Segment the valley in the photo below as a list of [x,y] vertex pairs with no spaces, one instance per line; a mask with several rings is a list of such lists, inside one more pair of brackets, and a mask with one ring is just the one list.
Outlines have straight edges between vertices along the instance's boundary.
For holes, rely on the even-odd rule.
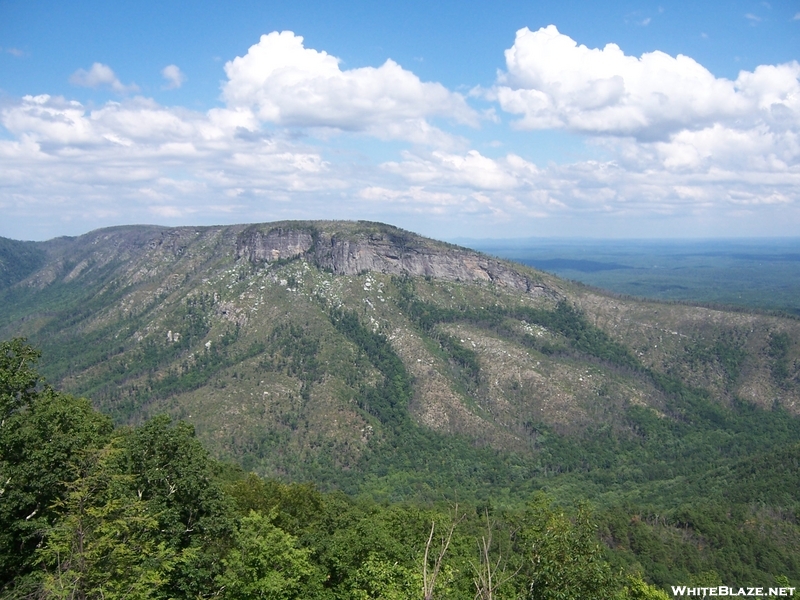
[[800,305],[797,300],[800,295],[800,257],[797,238],[769,239],[673,240],[570,240],[566,239],[462,240],[461,244],[489,254],[513,260],[570,279],[619,294],[664,301],[777,311],[796,315],[800,313]]

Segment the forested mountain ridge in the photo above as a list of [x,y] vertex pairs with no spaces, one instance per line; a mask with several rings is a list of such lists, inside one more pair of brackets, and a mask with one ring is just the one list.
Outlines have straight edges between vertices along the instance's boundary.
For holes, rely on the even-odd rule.
[[[236,396],[258,393],[278,419],[289,419],[291,396],[314,398],[313,406],[326,405],[347,423],[376,426],[351,402],[371,366],[346,373],[361,350],[333,319],[331,310],[357,313],[359,325],[385,337],[413,381],[410,408],[416,422],[439,431],[486,437],[481,443],[520,451],[536,437],[527,430],[539,421],[564,434],[605,420],[630,406],[648,406],[655,415],[670,407],[664,392],[642,369],[706,390],[713,403],[728,407],[736,398],[767,408],[779,406],[796,415],[800,410],[797,359],[800,322],[770,316],[614,298],[527,268],[376,223],[292,222],[260,225],[200,228],[119,227],[33,245],[46,258],[38,268],[3,293],[1,336],[25,335],[44,351],[46,375],[64,390],[88,395],[119,421],[137,417],[140,411],[176,410],[204,432],[203,416],[188,417],[191,406],[220,409]],[[339,442],[354,431],[349,425],[327,431],[325,437]],[[209,423],[217,431],[242,421],[241,410],[228,410],[231,423]],[[558,306],[568,323],[546,323]]]
[[[589,498],[612,511],[603,538],[622,560],[642,563],[653,581],[663,585],[674,570],[771,573],[768,561],[743,553],[743,546],[773,548],[780,573],[797,577],[799,566],[788,558],[800,547],[797,527],[800,388],[798,381],[800,322],[779,316],[633,300],[612,296],[524,267],[377,223],[285,222],[223,227],[118,227],[31,245],[40,258],[5,284],[0,295],[0,339],[23,336],[43,351],[41,370],[58,389],[86,397],[118,423],[137,423],[162,412],[191,423],[211,453],[261,475],[303,481],[379,499],[424,501],[457,496],[488,505],[515,506],[543,487],[564,503]],[[688,562],[665,567],[655,539],[667,544]],[[728,541],[708,542],[720,526]],[[730,512],[732,487],[737,509]]]

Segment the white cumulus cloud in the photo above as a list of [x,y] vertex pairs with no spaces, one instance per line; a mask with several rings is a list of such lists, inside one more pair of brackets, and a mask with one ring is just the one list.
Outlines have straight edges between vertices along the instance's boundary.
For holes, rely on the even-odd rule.
[[735,81],[716,77],[692,58],[682,55],[673,57],[657,50],[637,57],[627,55],[614,43],[599,49],[580,45],[551,25],[533,32],[526,28],[517,32],[514,45],[505,52],[507,72],[501,74],[491,94],[506,112],[522,116],[515,125],[522,129],[558,128],[595,135],[635,136],[640,139],[663,139],[672,134],[686,129],[697,130],[719,123],[733,126],[780,123],[796,128],[800,123],[800,65],[796,61],[778,66],[761,65],[752,72],[742,71]]
[[113,71],[109,66],[95,61],[89,70],[79,69],[72,74],[69,81],[75,86],[94,88],[107,87],[117,93],[124,94],[139,91],[139,87],[133,83],[128,85],[122,84]]
[[465,154],[457,154],[435,151],[425,156],[404,152],[404,161],[384,163],[383,168],[388,171],[399,174],[413,183],[421,184],[450,185],[469,188],[475,190],[511,190],[519,188],[524,180],[538,172],[536,166],[511,153],[500,160],[486,157],[472,149]]
[[429,118],[442,117],[461,123],[477,125],[478,116],[461,95],[450,91],[438,83],[421,81],[416,75],[389,59],[379,67],[366,67],[342,70],[339,59],[325,52],[304,47],[302,37],[288,31],[263,35],[258,44],[253,45],[245,56],[236,58],[224,65],[228,78],[223,87],[223,98],[230,107],[250,107],[262,121],[288,126],[333,128],[346,131],[365,132],[383,139],[405,139],[417,142],[441,143],[444,134],[430,124]]
[[171,64],[163,68],[161,72],[163,78],[166,80],[165,89],[176,89],[181,87],[186,80],[186,76],[177,65]]

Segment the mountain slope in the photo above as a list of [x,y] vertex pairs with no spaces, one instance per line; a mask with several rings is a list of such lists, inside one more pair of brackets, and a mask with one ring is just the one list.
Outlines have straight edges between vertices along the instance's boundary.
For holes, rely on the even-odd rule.
[[36,243],[11,240],[6,238],[0,238],[0,290],[4,290],[26,277],[44,263],[45,253]]
[[569,493],[574,480],[600,493],[703,473],[798,438],[798,322],[773,316],[617,298],[517,265],[376,223],[286,222],[272,224],[195,228],[118,227],[32,245],[43,261],[25,269],[0,297],[0,336],[24,335],[43,349],[44,374],[61,388],[90,398],[119,422],[135,421],[163,411],[193,423],[201,439],[217,454],[263,474],[315,480],[323,484],[392,497],[431,496],[463,489],[480,497],[518,497],[548,481]]

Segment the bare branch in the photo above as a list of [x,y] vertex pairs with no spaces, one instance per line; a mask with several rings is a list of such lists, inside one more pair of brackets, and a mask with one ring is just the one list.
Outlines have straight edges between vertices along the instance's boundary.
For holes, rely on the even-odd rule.
[[466,515],[458,516],[458,504],[455,504],[454,508],[450,516],[450,525],[445,535],[442,535],[439,552],[433,566],[433,570],[430,572],[429,556],[435,529],[435,522],[432,522],[431,530],[426,545],[423,562],[423,596],[424,600],[432,600],[436,581],[456,527],[464,519]]
[[476,588],[475,600],[494,600],[496,592],[507,582],[515,577],[519,572],[521,566],[511,574],[506,574],[507,564],[504,563],[502,555],[498,550],[498,559],[493,562],[491,558],[491,550],[493,535],[493,525],[489,519],[488,510],[485,512],[487,532],[486,536],[482,536],[479,546],[479,564],[470,563],[476,575],[473,581]]

